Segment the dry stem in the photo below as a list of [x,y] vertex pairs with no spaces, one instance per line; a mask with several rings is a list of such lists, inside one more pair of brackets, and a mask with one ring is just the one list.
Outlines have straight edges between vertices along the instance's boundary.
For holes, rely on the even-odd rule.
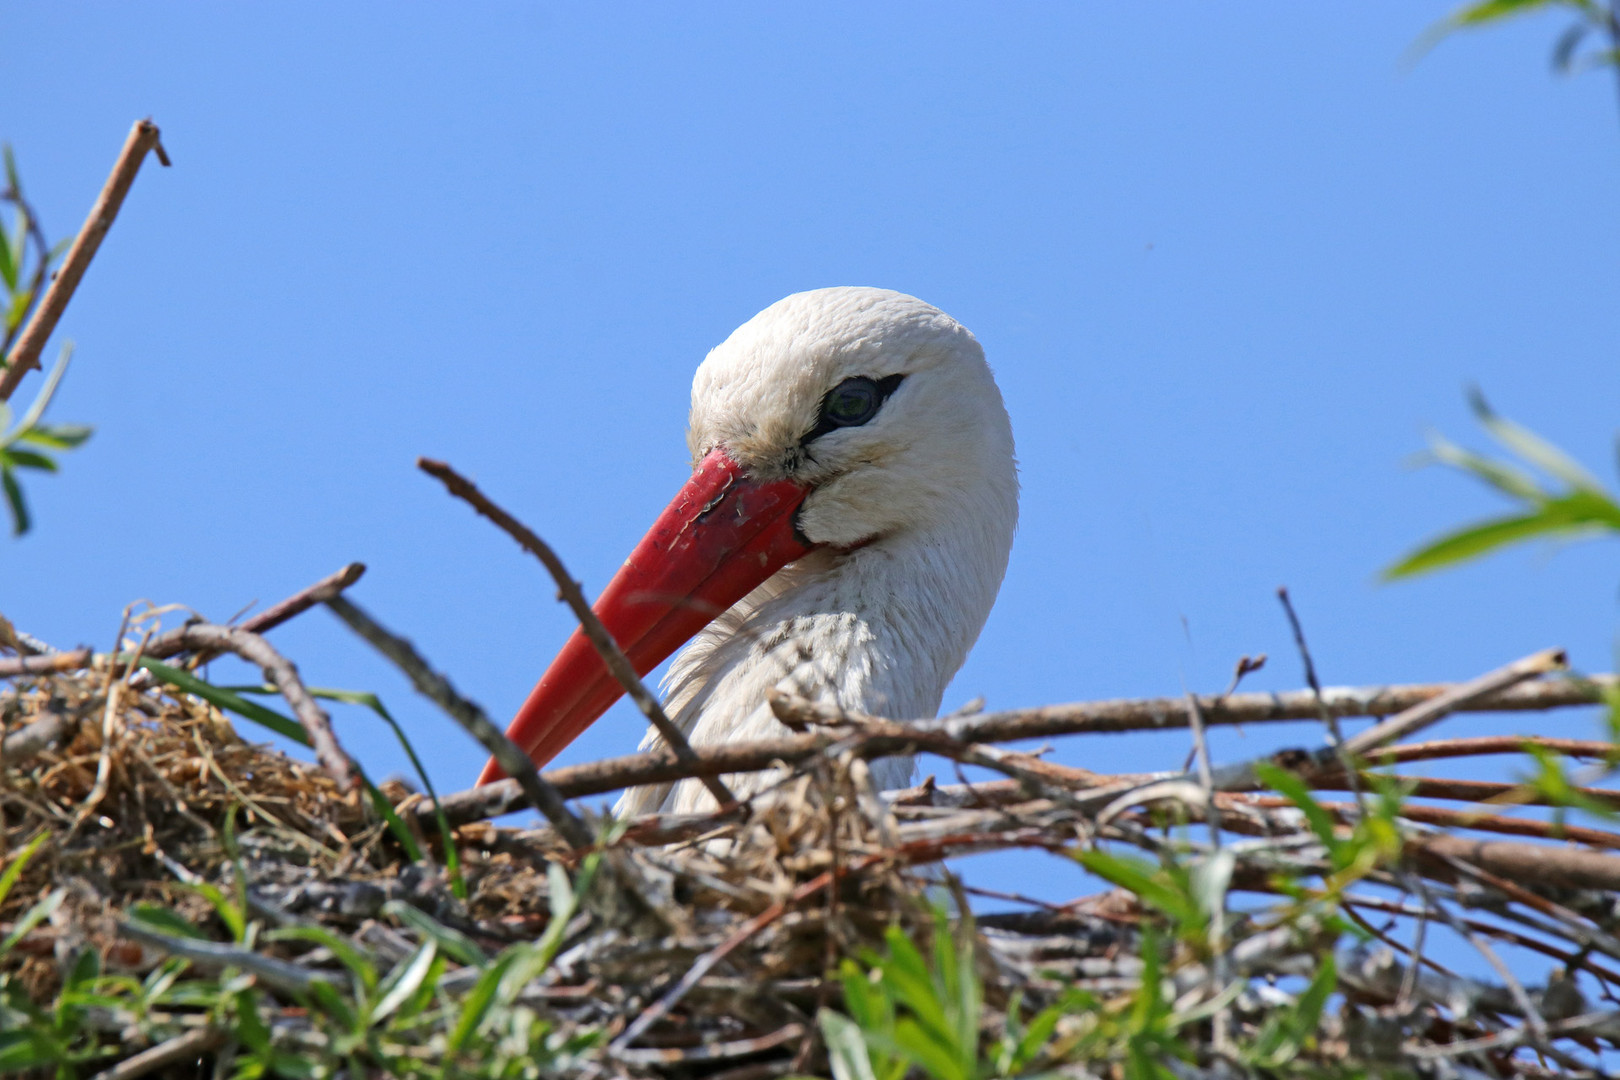
[[[441,481],[453,495],[466,501],[542,562],[557,584],[560,596],[572,610],[584,633],[611,674],[678,757],[690,764],[698,760],[683,732],[667,716],[655,696],[648,691],[631,663],[585,599],[579,583],[573,579],[555,552],[536,534],[484,495],[476,486],[445,463],[427,458],[418,458],[418,467]],[[736,801],[717,775],[710,774],[697,777],[722,807]]]
[[149,118],[134,124],[114,166],[87,218],[54,278],[6,360],[5,370],[0,375],[0,401],[8,401],[24,375],[30,370],[39,368],[43,349],[118,212],[147,152],[155,149],[162,166],[171,164],[160,142],[160,130]]

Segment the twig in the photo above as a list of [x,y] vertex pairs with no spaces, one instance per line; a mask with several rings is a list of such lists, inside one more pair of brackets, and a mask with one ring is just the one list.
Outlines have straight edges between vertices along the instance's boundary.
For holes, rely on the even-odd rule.
[[[1334,745],[1314,752],[1286,751],[1224,766],[1217,771],[1216,787],[1224,791],[1255,791],[1263,787],[1255,768],[1261,761],[1308,773],[1338,768],[1349,772],[1354,785],[1354,770],[1346,766],[1376,749],[1432,725],[1465,705],[1478,702],[1526,680],[1565,666],[1564,652],[1555,649],[1542,651],[1464,683],[1451,686],[1440,694],[1404,710],[1397,715]],[[1326,699],[1324,694],[1319,700],[1325,710]]]
[[355,632],[404,672],[418,691],[430,699],[479,741],[517,782],[530,803],[548,819],[565,840],[577,848],[589,848],[593,842],[591,831],[570,810],[556,788],[544,780],[528,757],[490,721],[480,706],[460,695],[443,675],[431,668],[408,640],[392,634],[356,605],[342,596],[331,596],[324,603]]
[[776,1031],[751,1038],[725,1041],[688,1048],[620,1049],[615,1051],[615,1056],[626,1063],[644,1066],[662,1065],[689,1065],[701,1062],[721,1061],[763,1052],[804,1037],[805,1029],[801,1023],[791,1023]]
[[[262,634],[286,622],[319,603],[340,594],[360,579],[367,569],[363,563],[353,562],[247,620],[234,628],[256,634]],[[218,656],[216,650],[202,650],[190,662],[194,668]],[[151,671],[140,671],[131,684],[137,689],[143,689],[151,683]]]
[[83,669],[91,665],[93,654],[92,650],[86,647],[69,652],[12,657],[0,657],[0,678],[60,673]]
[[161,165],[168,166],[170,162],[161,144],[159,128],[148,119],[135,122],[112,170],[86,220],[55,276],[7,358],[4,372],[0,374],[0,401],[9,400],[23,376],[30,370],[40,368],[39,359],[44,347],[118,212],[147,152],[155,149]]
[[[683,732],[668,717],[655,697],[648,691],[631,663],[586,600],[578,582],[573,579],[558,556],[540,537],[493,502],[473,484],[446,463],[426,458],[418,458],[418,467],[441,481],[452,495],[462,499],[504,531],[545,566],[557,585],[560,597],[572,610],[584,634],[594,647],[607,669],[665,741],[682,760],[694,762],[696,757]],[[719,777],[712,775],[698,778],[722,807],[736,801]]]
[[169,1066],[202,1056],[216,1050],[227,1041],[227,1033],[215,1027],[203,1027],[190,1031],[133,1055],[111,1068],[96,1074],[93,1080],[133,1080]]
[[[1400,807],[1399,816],[1413,822],[1448,828],[1571,841],[1609,850],[1620,850],[1620,834],[1574,825],[1557,825],[1545,821],[1406,803]],[[1296,804],[1282,796],[1232,795],[1227,798],[1241,798],[1248,804],[1264,809],[1290,809]],[[1360,808],[1348,803],[1320,801],[1318,805],[1347,823]]]
[[[823,727],[803,735],[695,748],[693,760],[681,761],[671,749],[625,756],[547,771],[546,776],[568,799],[696,777],[767,769],[778,761],[793,764],[820,752],[840,738]],[[1188,723],[1185,699],[1155,698],[1092,702],[944,718],[904,725],[913,734],[942,731],[965,742],[994,743],[1069,734],[1171,729]],[[1454,705],[1456,711],[1526,711],[1596,704],[1616,677],[1604,675],[1584,681],[1560,680],[1526,683]],[[1311,691],[1198,698],[1206,726],[1317,719],[1317,702]],[[1388,715],[1451,692],[1459,684],[1413,684],[1382,687],[1331,687],[1323,689],[1323,703],[1338,716]],[[463,824],[515,810],[522,798],[515,782],[503,781],[445,796],[441,803],[453,824]],[[771,701],[778,717],[805,725],[836,725],[865,720],[800,699],[783,697]],[[903,744],[870,743],[861,751],[896,753]],[[1057,782],[1062,767],[1040,762],[1042,778]],[[424,801],[414,811],[431,815],[434,804]]]
[[267,680],[275,685],[302,725],[321,765],[345,794],[351,790],[360,777],[358,768],[342,748],[332,731],[329,717],[305,688],[294,665],[259,635],[244,629],[198,623],[167,632],[153,639],[144,654],[157,660],[192,650],[228,651],[261,668]]
[[[1563,846],[1506,841],[1478,840],[1452,836],[1435,836],[1409,839],[1405,851],[1418,857],[1447,865],[1453,860],[1474,866],[1512,882],[1532,883],[1542,886],[1620,890],[1620,857]],[[1440,870],[1439,878],[1446,881],[1451,874]]]
[[1365,757],[1375,749],[1410,736],[1432,725],[1462,706],[1536,676],[1567,667],[1567,656],[1562,649],[1549,649],[1537,653],[1454,687],[1433,699],[1407,709],[1400,714],[1350,738],[1344,745],[1344,752],[1351,757]]
[[[1189,692],[1186,696],[1189,722],[1192,734],[1199,778],[1205,800],[1210,848],[1205,869],[1214,875],[1222,857],[1220,815],[1217,807],[1211,757],[1205,732],[1202,710],[1195,695]],[[1212,996],[1218,996],[1226,990],[1230,976],[1230,961],[1227,954],[1226,931],[1226,890],[1224,884],[1220,891],[1220,902],[1211,914],[1209,936],[1210,946],[1214,954],[1212,972],[1215,984]],[[1231,1012],[1227,1005],[1222,1005],[1213,1019],[1213,1048],[1218,1055],[1230,1055],[1232,1048]]]
[[230,966],[251,973],[270,986],[281,991],[300,994],[307,993],[316,982],[333,982],[331,976],[266,956],[249,949],[207,940],[177,937],[150,928],[138,922],[129,921],[118,924],[118,931],[123,936],[191,961],[214,968]]
[[363,576],[367,569],[364,563],[352,562],[342,568],[242,622],[238,628],[252,633],[261,634],[288,621],[315,606],[343,593]]

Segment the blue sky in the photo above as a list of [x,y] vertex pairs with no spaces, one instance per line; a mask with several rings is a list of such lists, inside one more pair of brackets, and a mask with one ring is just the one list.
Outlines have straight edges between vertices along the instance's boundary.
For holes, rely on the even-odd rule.
[[[1022,525],[1001,601],[946,705],[983,695],[994,707],[1223,688],[1238,655],[1271,654],[1253,687],[1297,687],[1301,674],[1273,590],[1291,586],[1325,682],[1461,679],[1540,648],[1563,644],[1586,670],[1609,668],[1617,602],[1613,547],[1521,552],[1417,583],[1379,586],[1376,571],[1423,537],[1498,507],[1460,477],[1404,467],[1430,426],[1477,444],[1462,392],[1469,383],[1612,479],[1620,284],[1620,132],[1612,80],[1548,73],[1555,20],[1458,38],[1409,65],[1406,50],[1447,4],[1390,2],[1353,5],[251,5],[10,5],[0,128],[54,237],[77,229],[132,119],[154,116],[175,163],[145,170],[61,328],[79,351],[52,417],[95,423],[97,436],[30,491],[39,525],[0,555],[0,612],[49,642],[108,646],[127,602],[186,603],[214,620],[278,598],[356,558],[371,570],[352,595],[420,647],[499,720],[510,715],[571,627],[538,567],[412,467],[418,453],[447,458],[548,538],[594,593],[687,475],[682,435],[691,370],[735,326],[785,293],[838,283],[891,286],[939,304],[979,334],[1015,421],[1024,487]],[[443,787],[470,784],[483,754],[322,611],[274,633],[313,684],[377,690],[405,723]],[[1058,758],[1108,770],[1179,765],[1186,737],[1068,741]],[[362,712],[339,712],[339,737],[379,775],[405,767],[390,739]],[[576,761],[632,750],[642,722],[622,705],[561,758]],[[1221,734],[1226,757],[1319,737],[1303,728]],[[1455,730],[1508,730],[1517,722],[1468,719]],[[1534,722],[1584,735],[1588,717]]]

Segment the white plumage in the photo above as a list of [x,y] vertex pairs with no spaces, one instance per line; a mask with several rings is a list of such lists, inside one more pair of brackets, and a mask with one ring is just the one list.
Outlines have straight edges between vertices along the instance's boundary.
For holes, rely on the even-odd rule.
[[[1017,482],[1011,424],[978,341],[955,320],[917,298],[873,288],[830,288],[792,295],[757,314],[708,355],[694,379],[688,441],[695,464],[719,448],[758,480],[788,479],[809,487],[794,523],[814,550],[780,570],[701,631],[674,661],[666,680],[667,710],[695,746],[785,734],[764,701],[773,687],[851,711],[900,718],[931,717],[985,622],[1005,572],[1017,518]],[[807,442],[832,391],[848,379],[879,380],[903,376],[869,422],[830,429]],[[616,813],[690,812],[714,807],[712,796],[695,780],[627,792]],[[873,765],[880,787],[902,786],[912,771],[910,760],[893,759]],[[733,791],[744,796],[764,783],[758,775],[726,778]],[[650,731],[644,749],[660,742]]]

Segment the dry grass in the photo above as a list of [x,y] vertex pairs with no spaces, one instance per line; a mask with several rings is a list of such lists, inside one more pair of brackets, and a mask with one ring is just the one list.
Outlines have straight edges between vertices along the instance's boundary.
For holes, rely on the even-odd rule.
[[[1331,756],[1283,755],[1293,774],[1263,762],[1236,771],[1111,777],[1063,768],[983,743],[929,736],[926,749],[1004,773],[1000,781],[877,793],[865,762],[895,737],[881,720],[820,717],[831,738],[785,767],[769,794],[709,816],[585,823],[600,839],[589,852],[561,842],[553,830],[464,822],[453,831],[454,869],[429,805],[398,783],[384,789],[402,824],[391,829],[361,787],[343,794],[331,773],[246,740],[215,706],[157,681],[121,653],[72,670],[17,676],[0,698],[6,736],[0,800],[8,865],[22,869],[0,900],[0,937],[24,928],[0,961],[11,1042],[0,1032],[0,1065],[19,1062],[44,1075],[411,1075],[434,1076],[726,1074],[735,1080],[806,1072],[964,1079],[1059,1069],[1073,1075],[1333,1074],[1395,1065],[1421,1075],[1597,1075],[1620,1035],[1620,1011],[1593,1003],[1614,998],[1620,947],[1608,929],[1620,892],[1620,836],[1591,825],[1562,843],[1551,817],[1436,804],[1478,794],[1433,782],[1421,804],[1375,770],[1348,777]],[[978,889],[941,871],[955,855],[1032,848],[1118,885],[1059,905],[1022,899],[1000,882],[988,890],[1029,910],[969,918]],[[1493,790],[1497,801],[1604,812],[1606,760],[1580,774],[1548,756],[1538,784]],[[1505,947],[1514,960],[1489,979],[1451,973],[1438,951],[1444,939],[1494,961]],[[1444,740],[1393,750],[1392,760],[1501,754],[1503,745]],[[934,1061],[907,1041],[936,1006],[955,1026],[923,1039],[949,1051]],[[1558,746],[1591,757],[1613,748],[1597,740]],[[1316,801],[1309,788],[1357,791],[1337,804]],[[27,1043],[17,1024],[49,1031]]]

